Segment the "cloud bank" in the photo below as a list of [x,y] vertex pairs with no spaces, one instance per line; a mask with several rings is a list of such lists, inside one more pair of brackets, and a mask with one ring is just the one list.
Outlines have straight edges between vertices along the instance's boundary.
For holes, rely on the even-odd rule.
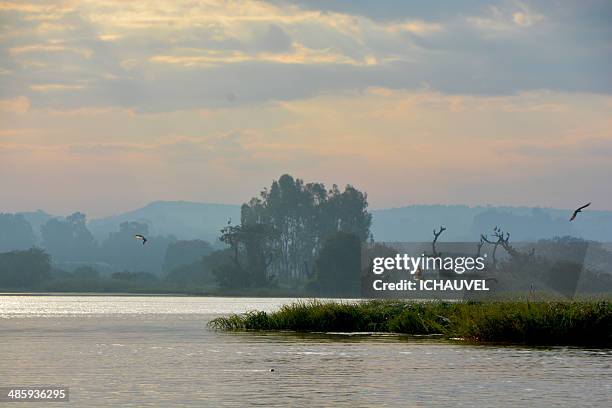
[[[588,195],[610,210],[611,195],[597,187],[611,171],[612,118],[612,6],[605,1],[539,3],[512,1],[485,2],[481,1],[420,3],[397,1],[135,1],[94,0],[88,1],[0,2],[0,181],[7,193],[0,210],[44,207],[62,213],[78,208],[102,216],[156,199],[242,202],[283,172],[339,184],[350,182],[370,192],[371,202],[378,207],[423,202],[493,203],[572,206],[576,196]],[[417,189],[398,188],[406,183],[418,185]],[[103,200],[90,194],[93,185]]]

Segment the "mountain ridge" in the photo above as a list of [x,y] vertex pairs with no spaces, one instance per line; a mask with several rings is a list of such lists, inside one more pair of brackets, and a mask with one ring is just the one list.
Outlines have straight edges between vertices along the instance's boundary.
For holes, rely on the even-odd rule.
[[[467,241],[479,240],[480,234],[489,234],[495,225],[510,232],[514,240],[530,240],[562,235],[570,235],[605,242],[612,242],[612,211],[592,210],[580,214],[578,222],[568,222],[571,210],[545,207],[477,205],[473,206],[458,204],[412,204],[407,206],[370,210],[373,215],[372,232],[377,241],[399,241],[430,240],[433,229],[443,225],[448,228],[444,236],[444,240]],[[239,223],[241,206],[236,204],[209,203],[181,200],[157,200],[136,209],[105,217],[93,218],[88,222],[88,227],[99,242],[103,241],[110,233],[119,229],[119,224],[126,221],[138,221],[148,225],[150,235],[172,235],[180,239],[203,239],[215,243],[220,231],[231,218],[234,224]],[[21,214],[37,229],[45,220],[54,216],[40,211]]]

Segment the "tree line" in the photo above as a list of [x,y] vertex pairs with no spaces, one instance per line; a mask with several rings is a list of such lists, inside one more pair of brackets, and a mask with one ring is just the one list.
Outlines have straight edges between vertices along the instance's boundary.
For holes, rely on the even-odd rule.
[[[200,240],[181,240],[171,236],[154,236],[143,246],[132,238],[136,234],[149,235],[149,224],[138,221],[123,222],[99,244],[88,229],[86,215],[78,211],[64,218],[52,218],[40,227],[40,249],[31,225],[20,215],[0,214],[0,253],[0,283],[2,287],[35,286],[50,279],[60,282],[96,282],[102,279],[184,287],[216,287],[222,290],[260,288],[302,290],[325,287],[319,283],[331,279],[342,280],[347,271],[354,270],[350,263],[334,260],[326,246],[330,245],[337,249],[349,248],[353,255],[359,252],[359,244],[370,237],[371,215],[368,211],[367,195],[348,184],[342,191],[335,184],[329,189],[322,183],[308,183],[288,175],[283,175],[242,206],[240,222],[233,225],[231,221],[220,231],[219,242],[211,243]],[[37,278],[18,272],[26,269],[33,272]]]

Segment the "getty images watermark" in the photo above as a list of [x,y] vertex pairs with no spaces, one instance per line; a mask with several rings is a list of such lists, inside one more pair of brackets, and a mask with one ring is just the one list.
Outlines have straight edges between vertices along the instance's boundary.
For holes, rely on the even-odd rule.
[[422,298],[457,299],[488,296],[495,291],[497,281],[493,276],[491,264],[491,255],[480,246],[470,243],[437,243],[433,247],[431,242],[412,243],[400,242],[371,242],[363,244],[361,252],[361,293],[364,298]]
[[[532,295],[536,292],[572,297],[581,290],[580,282],[586,283],[582,287],[588,287],[590,274],[583,275],[590,244],[580,241],[558,242],[518,242],[510,244],[504,240],[506,247],[485,242],[440,242],[370,242],[362,245],[361,256],[361,296],[368,298],[398,298],[481,299],[502,294],[506,296],[519,296]],[[595,267],[599,258],[591,257],[591,267]]]
[[462,298],[467,294],[484,296],[495,290],[496,280],[492,277],[490,256],[480,246],[470,243],[437,244],[433,248],[431,243],[372,243],[363,244],[361,253],[362,285],[362,296],[370,298],[403,298],[407,297],[442,298]]
[[[440,271],[461,275],[472,272],[482,272],[486,269],[485,261],[487,256],[472,257],[468,256],[447,257],[425,255],[424,253],[417,257],[399,253],[388,257],[380,256],[372,258],[372,273],[381,277],[372,281],[372,288],[376,291],[413,291],[417,290],[424,291],[447,290],[462,291],[486,291],[490,290],[485,279],[427,279],[423,277],[432,271]],[[384,281],[380,275],[390,271],[407,273],[411,275],[411,279],[400,279],[396,281]]]

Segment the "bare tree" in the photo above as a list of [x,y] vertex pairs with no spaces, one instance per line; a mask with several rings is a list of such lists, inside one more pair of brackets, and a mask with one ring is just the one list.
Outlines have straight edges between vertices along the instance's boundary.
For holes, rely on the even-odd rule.
[[433,231],[434,238],[432,242],[432,246],[433,256],[436,257],[440,256],[440,252],[439,254],[436,249],[436,244],[439,237],[446,229],[444,226],[440,226],[440,229],[437,233],[435,229]]
[[479,258],[482,250],[482,248],[485,242],[486,242],[483,235],[481,235],[480,240],[480,241],[477,245],[477,250],[476,254],[474,258]]
[[492,264],[493,270],[496,266],[496,253],[497,249],[501,244],[503,248],[504,241],[509,247],[509,233],[504,234],[504,232],[496,225],[493,230],[493,237],[497,239],[491,240],[484,234],[481,235],[481,242],[483,241],[492,245],[493,245],[492,258]]
[[503,231],[500,227],[496,226],[493,230],[493,234],[494,240],[490,240],[485,234],[481,235],[481,241],[494,245],[492,255],[493,269],[496,265],[496,252],[498,247],[501,246],[512,258],[524,256],[531,257],[535,256],[535,249],[533,248],[526,254],[519,251],[513,247],[510,243],[510,233]]

